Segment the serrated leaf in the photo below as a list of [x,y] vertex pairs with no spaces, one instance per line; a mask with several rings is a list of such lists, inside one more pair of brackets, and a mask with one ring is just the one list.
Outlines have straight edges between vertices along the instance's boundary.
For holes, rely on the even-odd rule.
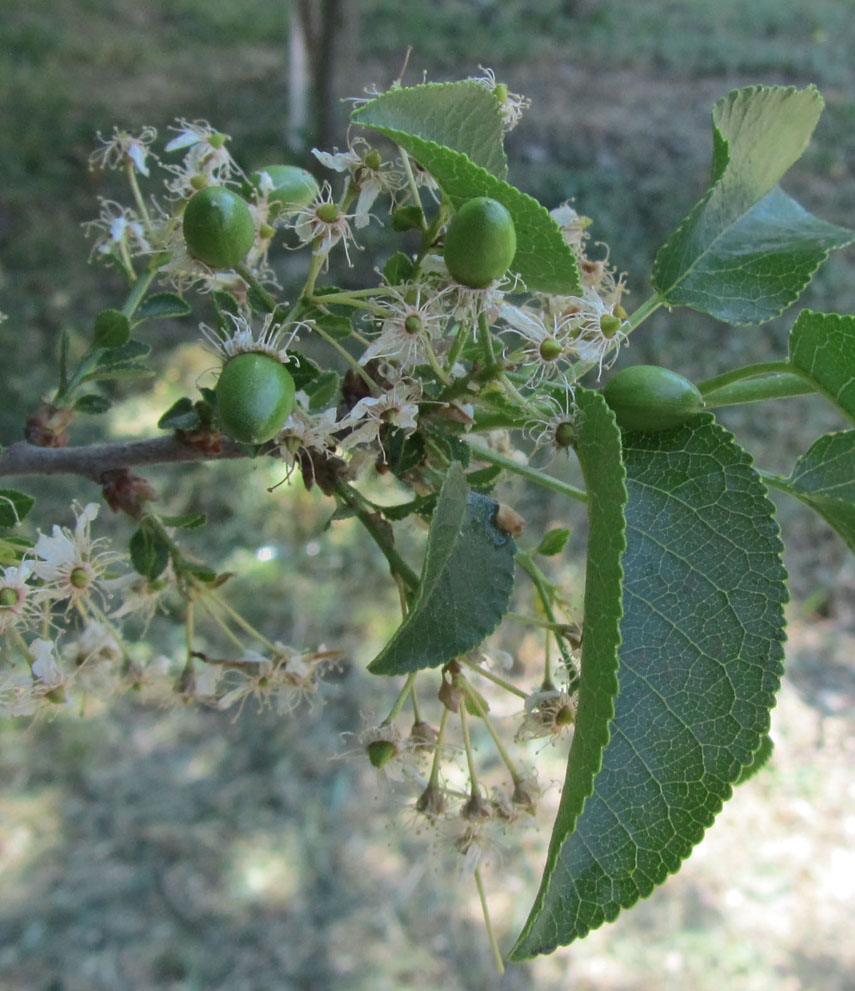
[[734,785],[739,785],[752,778],[755,774],[766,766],[773,754],[774,746],[771,737],[767,734],[763,739],[759,748],[755,754],[751,764],[744,766]]
[[3,488],[0,491],[0,526],[11,527],[20,523],[31,510],[35,502],[35,498],[25,493],[15,490]]
[[546,533],[540,542],[535,552],[544,556],[553,556],[559,554],[563,550],[570,535],[570,530],[567,528],[554,528]]
[[196,511],[178,515],[168,516],[161,516],[160,520],[163,525],[169,527],[175,527],[187,529],[194,529],[203,526],[207,521],[207,517],[205,513]]
[[783,175],[804,151],[821,113],[824,101],[814,86],[800,91],[790,87],[751,87],[735,91],[716,103],[713,112],[714,153],[711,188],[656,255],[652,278],[654,288],[669,305],[685,305],[731,323],[758,323],[776,316],[796,299],[830,250],[853,242],[853,233],[815,218],[775,186]]
[[498,99],[481,84],[471,81],[453,83],[426,84],[392,90],[380,95],[352,113],[351,118],[354,123],[382,131],[397,141],[390,132],[417,137],[458,151],[500,179],[507,174],[507,163],[503,146],[504,129]]
[[318,365],[306,356],[296,351],[289,351],[287,367],[293,379],[296,390],[305,390],[306,385],[320,376],[320,369]]
[[418,594],[404,622],[390,641],[369,666],[371,673],[393,675],[441,665],[479,645],[499,624],[508,607],[513,586],[515,543],[507,533],[497,528],[493,519],[498,504],[488,497],[468,491],[462,467],[455,461],[449,469],[433,514]]
[[135,362],[147,357],[151,351],[151,347],[146,343],[133,339],[129,339],[120,346],[106,350],[97,357],[97,365],[101,367],[110,366],[114,364],[123,364],[129,362]]
[[133,322],[135,326],[147,320],[180,318],[191,314],[191,307],[183,298],[173,293],[158,293],[148,297],[136,310],[133,317]]
[[855,553],[855,429],[826,435],[818,439],[805,454],[798,459],[790,478],[781,480],[788,491],[819,513],[842,538],[850,549]]
[[151,377],[155,374],[153,370],[135,362],[120,362],[111,365],[100,367],[82,377],[81,382],[104,381],[119,379],[142,378]]
[[109,410],[112,404],[106,397],[96,394],[87,394],[78,398],[74,403],[73,407],[75,411],[87,414],[101,414]]
[[466,474],[466,480],[469,487],[473,490],[485,493],[492,491],[502,472],[502,467],[490,465],[484,468],[477,469]]
[[189,431],[194,429],[200,425],[201,421],[199,414],[192,400],[187,397],[182,397],[173,404],[159,419],[157,425],[159,429],[168,430],[180,429]]
[[627,475],[627,550],[623,557],[624,583],[618,694],[608,743],[591,797],[560,849],[549,848],[555,860],[549,884],[512,955],[517,959],[550,950],[583,936],[651,892],[678,868],[701,838],[746,768],[752,764],[769,728],[769,715],[780,680],[786,592],[778,531],[766,493],[746,454],[708,415],[693,424],[668,433],[624,434],[624,459]]
[[578,428],[577,451],[588,494],[589,531],[584,611],[585,625],[575,733],[568,761],[566,778],[549,848],[541,886],[527,922],[510,956],[516,960],[538,953],[544,930],[554,926],[556,942],[566,942],[565,927],[559,918],[552,924],[556,885],[567,886],[554,875],[562,866],[563,850],[592,791],[609,737],[609,724],[614,712],[614,699],[618,689],[618,648],[620,641],[622,558],[626,545],[624,509],[627,499],[621,450],[621,435],[613,415],[600,393],[577,388],[576,399],[580,413]]
[[855,317],[818,313],[805,309],[799,315],[792,329],[789,340],[790,362],[851,419],[855,420]]
[[513,218],[517,239],[517,249],[510,270],[520,276],[529,291],[573,295],[581,293],[581,286],[576,258],[550,213],[537,201],[473,162],[466,154],[416,136],[376,124],[370,124],[406,149],[434,177],[450,200],[458,207],[467,200],[479,196],[487,196],[503,204]]
[[425,458],[425,438],[420,432],[408,433],[406,430],[389,425],[383,436],[383,449],[385,453],[385,463],[393,474],[400,476],[419,465]]
[[105,309],[97,314],[94,323],[93,346],[97,348],[112,349],[121,347],[127,343],[130,337],[130,325],[127,317],[120,311],[113,309]]
[[135,570],[141,575],[151,581],[157,578],[167,567],[169,560],[169,547],[158,533],[143,523],[138,528],[131,537],[129,543],[129,550],[131,562]]

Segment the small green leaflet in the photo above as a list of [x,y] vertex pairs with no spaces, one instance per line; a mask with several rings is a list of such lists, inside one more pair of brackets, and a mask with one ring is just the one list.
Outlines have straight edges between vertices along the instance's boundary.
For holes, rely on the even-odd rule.
[[851,419],[855,420],[855,317],[818,313],[808,310],[803,310],[793,326],[789,340],[790,362]]
[[654,287],[667,305],[686,305],[731,323],[759,323],[778,315],[797,298],[829,251],[853,242],[853,233],[813,217],[775,185],[806,148],[823,108],[822,98],[814,86],[801,90],[784,87],[751,87],[735,91],[716,103],[713,112],[713,163],[711,187],[656,256],[652,277]]
[[647,895],[677,869],[699,841],[764,743],[782,671],[786,587],[779,535],[766,492],[747,454],[706,414],[687,426],[668,432],[623,435],[628,498],[618,694],[609,738],[592,793],[560,848],[550,846],[550,875],[513,955],[517,959],[549,951],[581,937]]
[[[397,143],[409,153],[432,175],[456,207],[476,196],[488,196],[503,204],[512,216],[517,234],[517,251],[510,270],[519,275],[529,291],[573,295],[582,293],[576,259],[555,221],[540,203],[479,165],[465,152],[422,136],[418,130],[410,132],[382,113],[381,97],[351,115],[354,122],[373,128]],[[496,100],[487,92],[488,99]]]
[[806,453],[799,458],[789,479],[782,479],[775,482],[818,512],[843,539],[851,550],[855,553],[855,430],[849,430],[823,436],[816,441]]
[[143,522],[129,539],[129,553],[133,567],[138,573],[150,581],[156,579],[165,569],[169,562],[169,547],[157,531],[148,526]]
[[0,492],[0,526],[11,527],[20,523],[31,510],[35,502],[34,497],[20,491],[2,488]]
[[[585,623],[576,726],[562,795],[540,888],[528,920],[510,958],[522,959],[535,953],[545,927],[549,927],[554,888],[553,874],[560,863],[561,853],[594,786],[595,778],[601,767],[603,751],[609,740],[609,725],[614,713],[614,699],[618,691],[617,651],[620,640],[622,556],[626,547],[624,509],[627,498],[621,452],[621,435],[614,416],[599,392],[576,388],[575,399],[580,411],[577,451],[588,494],[589,531],[584,615]],[[556,942],[567,942],[567,936],[556,930]]]
[[127,317],[120,311],[113,309],[105,309],[98,313],[94,322],[93,347],[97,348],[110,349],[121,347],[127,343],[130,337],[130,325]]
[[507,163],[503,146],[504,130],[498,99],[481,84],[472,80],[454,83],[428,84],[390,90],[355,110],[351,116],[354,123],[380,130],[396,140],[390,132],[405,134],[455,150],[500,179],[504,179],[507,173]]
[[461,464],[453,462],[447,473],[431,522],[423,570],[417,596],[404,622],[386,646],[368,666],[373,674],[397,675],[439,666],[476,647],[498,626],[508,607],[513,586],[515,543],[507,533],[497,528],[493,520],[498,503],[488,497],[469,491]]
[[132,321],[135,326],[147,320],[158,319],[180,318],[189,315],[192,307],[181,297],[172,293],[158,293],[150,296],[138,307],[133,316]]

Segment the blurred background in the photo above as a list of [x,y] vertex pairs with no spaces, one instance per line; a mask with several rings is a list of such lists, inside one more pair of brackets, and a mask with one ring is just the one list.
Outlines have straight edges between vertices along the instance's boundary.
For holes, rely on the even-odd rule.
[[[393,698],[363,670],[394,627],[397,603],[383,563],[348,520],[327,527],[331,502],[297,484],[267,492],[280,478],[267,467],[223,464],[148,472],[168,512],[204,510],[213,524],[187,544],[207,560],[242,576],[228,587],[232,602],[275,640],[344,649],[348,661],[323,691],[325,704],[282,718],[247,705],[241,714],[147,707],[125,701],[91,719],[0,725],[0,990],[5,991],[440,989],[848,991],[855,988],[855,789],[850,772],[855,756],[855,566],[841,541],[805,508],[779,497],[791,585],[787,678],[772,720],[776,750],[770,766],[739,790],[681,873],[630,913],[553,957],[494,973],[473,885],[362,761],[331,759],[348,748],[339,737],[387,710]],[[549,207],[571,198],[632,288],[628,310],[644,300],[654,251],[705,189],[710,168],[710,107],[733,87],[764,83],[820,86],[827,105],[812,145],[784,182],[786,190],[821,219],[855,225],[855,10],[852,0],[793,5],[771,0],[433,0],[303,0],[3,0],[0,16],[0,299],[4,375],[0,443],[20,438],[24,418],[54,386],[56,344],[62,327],[83,341],[99,308],[121,304],[123,288],[117,276],[91,265],[80,224],[97,216],[96,196],[127,199],[115,176],[88,170],[96,132],[155,125],[163,136],[176,117],[203,118],[232,136],[232,149],[245,169],[287,160],[319,170],[308,149],[345,147],[349,98],[392,84],[412,44],[405,83],[466,78],[486,66],[533,105],[507,142],[511,181]],[[699,381],[726,368],[785,354],[787,334],[800,308],[855,313],[855,252],[833,254],[796,307],[764,326],[732,328],[688,311],[658,312],[636,335],[622,360],[663,363]],[[202,309],[189,321],[147,325],[158,385],[121,385],[109,417],[80,417],[72,439],[154,435],[158,416],[212,364],[194,340]],[[765,469],[785,472],[818,435],[845,425],[820,399],[800,398],[720,414]],[[497,927],[507,948],[531,906],[558,793],[550,789],[541,820],[485,879]],[[560,502],[509,483],[501,493],[537,531],[570,524],[574,537],[553,571],[577,604],[582,594],[584,518]],[[54,479],[14,482],[39,496],[33,524],[67,523],[70,498],[98,499],[95,487]],[[349,268],[331,274],[341,286],[362,286],[392,250],[375,230]],[[513,630],[500,646],[514,652],[520,671],[537,669],[539,642]],[[546,780],[561,778],[568,742],[531,746]],[[301,256],[281,254],[274,262],[287,299],[303,275]],[[171,650],[183,631],[158,619],[151,630],[159,649]],[[119,541],[131,533],[125,520],[104,518]]]

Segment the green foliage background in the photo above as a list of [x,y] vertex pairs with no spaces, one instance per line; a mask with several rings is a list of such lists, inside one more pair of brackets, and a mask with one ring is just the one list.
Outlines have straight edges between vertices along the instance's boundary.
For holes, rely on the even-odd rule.
[[[388,851],[384,812],[370,808],[372,780],[353,765],[328,763],[340,731],[356,729],[368,696],[365,679],[346,671],[325,709],[295,721],[187,713],[132,713],[127,733],[111,720],[37,727],[25,734],[2,727],[0,838],[10,857],[0,913],[0,987],[23,988],[484,988],[489,963],[477,921],[462,910],[455,877],[423,873],[425,837],[407,836]],[[572,196],[635,290],[629,304],[641,303],[654,252],[707,185],[710,106],[733,87],[758,83],[817,84],[827,104],[812,145],[787,178],[784,188],[819,218],[851,226],[855,217],[855,19],[849,0],[820,0],[800,9],[768,0],[544,2],[366,0],[334,78],[339,96],[357,96],[372,82],[388,86],[413,42],[409,80],[465,78],[484,64],[534,105],[507,143],[511,182],[550,207]],[[277,0],[6,0],[0,12],[0,308],[11,318],[0,327],[4,366],[0,443],[19,437],[22,418],[54,383],[48,361],[63,326],[87,334],[94,306],[116,305],[122,286],[89,264],[80,224],[97,215],[95,197],[123,195],[115,177],[88,172],[95,131],[205,117],[231,136],[246,167],[283,158],[288,4]],[[155,471],[151,477],[171,509],[204,508],[212,522],[204,548],[246,575],[234,595],[250,619],[294,639],[346,647],[358,667],[376,653],[393,626],[397,600],[382,566],[347,525],[322,531],[327,511],[321,498],[292,490],[271,498],[265,488],[278,480],[261,469],[244,485],[244,466],[226,464],[195,472]],[[774,945],[759,961],[730,936],[727,902],[710,902],[714,870],[697,881],[679,879],[572,956],[515,967],[501,987],[630,987],[845,988],[847,967],[831,914],[819,942]],[[842,574],[846,549],[806,507],[780,501],[794,593],[790,676],[811,706],[783,697],[783,714],[816,721],[827,748],[806,756],[794,743],[785,770],[768,772],[790,804],[777,821],[824,836],[825,827],[791,813],[801,800],[843,820],[853,814],[833,793],[837,771],[828,751],[852,745],[853,721],[837,716],[854,694],[852,671],[836,660],[855,634],[852,572]],[[698,313],[657,314],[634,338],[626,360],[659,362],[699,380],[735,364],[783,355],[795,312],[757,328],[732,329]],[[795,456],[842,420],[815,399],[724,412],[720,419],[773,470],[790,473]],[[95,431],[155,433],[156,419],[207,367],[197,350],[183,346],[164,365],[154,404],[134,385],[116,417],[81,420],[78,441]],[[855,254],[833,254],[801,301],[817,311],[855,312]],[[509,863],[498,909],[518,930],[539,870],[536,858],[526,868]],[[511,486],[505,495],[534,525],[567,523],[563,508]],[[369,241],[341,282],[352,286],[384,260],[384,247]],[[38,508],[59,520],[76,486],[56,481]],[[569,588],[578,590],[584,533],[577,533],[561,568]],[[154,351],[192,337],[193,320],[158,327]],[[768,804],[736,808],[745,829],[775,802],[774,786],[766,784]],[[279,263],[286,294],[303,270],[291,255]],[[243,539],[248,529],[279,556],[266,562]],[[803,616],[834,623],[798,640]],[[389,899],[402,877],[411,896]],[[447,924],[454,911],[463,911],[462,927]],[[341,105],[340,145],[350,104]],[[772,903],[773,882],[756,897]]]

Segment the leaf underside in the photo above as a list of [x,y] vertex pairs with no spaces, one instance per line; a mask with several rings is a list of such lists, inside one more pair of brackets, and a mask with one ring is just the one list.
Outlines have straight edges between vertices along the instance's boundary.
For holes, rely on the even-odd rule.
[[[353,122],[383,133],[413,156],[435,179],[456,207],[476,196],[488,196],[503,204],[513,219],[517,236],[517,251],[510,270],[520,277],[529,291],[573,295],[582,292],[575,255],[565,241],[556,222],[542,205],[478,163],[477,159],[460,146],[462,142],[444,143],[435,136],[436,129],[428,133],[414,121],[401,121],[400,117],[386,113],[386,100],[397,94],[383,95],[352,114]],[[396,93],[402,97],[422,87],[413,87]],[[496,101],[485,91],[489,99]]]
[[855,429],[826,435],[818,439],[805,454],[798,459],[791,476],[786,482],[790,492],[819,513],[842,538],[850,549],[855,553]]
[[461,464],[454,461],[447,474],[432,518],[419,592],[406,618],[394,636],[367,668],[374,674],[397,675],[441,665],[476,647],[498,626],[508,607],[513,588],[515,544],[510,535],[497,527],[494,521],[497,503],[489,497],[469,491]]
[[785,589],[780,540],[767,495],[745,452],[707,415],[673,432],[624,435],[628,495],[618,696],[607,747],[593,793],[558,853],[549,883],[511,956],[517,959],[548,952],[581,937],[647,895],[677,869],[699,841],[764,741],[782,669]]
[[784,87],[752,87],[735,91],[716,103],[713,112],[714,155],[711,187],[655,257],[652,279],[654,287],[668,305],[685,305],[734,324],[759,323],[778,315],[797,298],[830,250],[852,243],[853,232],[817,219],[777,187],[777,183],[805,149],[822,111],[823,100],[814,86],[801,90]]
[[355,123],[380,130],[406,134],[447,147],[461,153],[500,179],[504,179],[507,173],[507,162],[503,146],[504,131],[498,99],[487,89],[473,80],[453,83],[426,84],[391,90],[376,97],[353,112],[352,119]]
[[790,362],[809,377],[821,392],[851,419],[855,421],[855,316],[818,313],[808,310],[803,310],[793,326],[789,341]]
[[577,429],[577,454],[582,468],[588,494],[589,530],[584,612],[585,625],[575,734],[569,757],[566,777],[540,890],[518,945],[523,946],[541,914],[560,851],[593,789],[594,779],[600,769],[603,751],[609,739],[608,727],[614,713],[614,699],[617,692],[617,650],[620,640],[622,556],[626,547],[624,509],[627,500],[621,452],[621,435],[612,412],[599,392],[577,389],[575,397],[580,413]]

